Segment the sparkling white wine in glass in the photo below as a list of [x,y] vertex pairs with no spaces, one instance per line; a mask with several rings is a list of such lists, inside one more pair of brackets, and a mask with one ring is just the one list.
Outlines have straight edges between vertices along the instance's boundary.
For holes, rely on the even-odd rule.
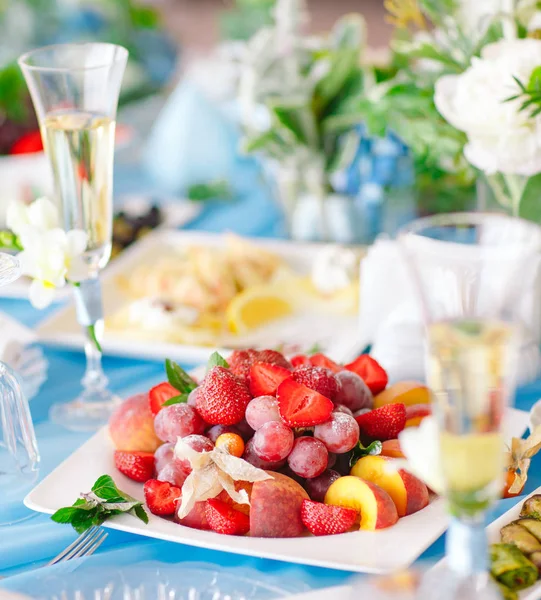
[[90,274],[107,265],[111,251],[112,229],[112,185],[115,121],[107,116],[79,111],[48,112],[42,123],[42,132],[46,150],[51,162],[63,226],[66,230],[79,229],[87,232],[89,240],[85,257]]
[[437,322],[429,326],[428,382],[437,402],[442,432],[440,442],[443,466],[450,506],[454,514],[474,515],[487,509],[501,492],[504,469],[503,458],[504,444],[501,427],[509,385],[509,373],[513,373],[512,362],[516,354],[516,338],[514,328],[505,322],[470,319],[460,319],[444,322]]

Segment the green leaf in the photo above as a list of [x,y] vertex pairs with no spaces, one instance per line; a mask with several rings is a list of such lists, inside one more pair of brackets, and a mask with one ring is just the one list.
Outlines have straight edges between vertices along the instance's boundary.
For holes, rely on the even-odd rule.
[[130,511],[129,512],[138,518],[146,524],[148,524],[149,520],[148,515],[145,510],[142,504],[140,503],[136,506]]
[[94,344],[96,348],[100,354],[102,352],[102,348],[100,343],[96,335],[95,326],[94,324],[92,325],[87,326],[88,335],[90,339]]
[[364,18],[361,14],[351,13],[340,18],[335,24],[331,32],[331,41],[334,48],[341,49],[351,49],[356,50],[359,54],[366,41],[366,22]]
[[188,399],[189,394],[185,393],[173,397],[169,399],[162,404],[162,407],[180,403],[186,403]]
[[81,516],[88,517],[91,510],[95,509],[95,505],[90,509],[80,507],[71,506],[69,507],[65,507],[58,510],[51,516],[52,520],[58,523],[72,523],[73,520]]
[[210,182],[191,185],[188,189],[187,196],[191,201],[206,201],[215,199],[228,200],[232,199],[233,193],[229,182],[225,180],[218,180]]
[[360,133],[356,129],[343,135],[339,141],[338,146],[334,153],[328,158],[326,169],[327,173],[332,173],[343,170],[350,166],[358,150],[360,141]]
[[350,467],[353,467],[360,458],[364,456],[371,455],[379,455],[382,450],[382,444],[378,439],[365,448],[360,441],[357,445],[353,450],[350,459]]
[[317,148],[319,143],[319,136],[315,119],[310,103],[304,99],[288,101],[279,101],[274,100],[269,103],[269,109],[274,116],[276,122],[286,130],[299,143],[312,148]]
[[218,352],[214,352],[210,357],[207,364],[207,372],[211,370],[213,367],[218,366],[226,368],[230,368],[227,362]]
[[314,102],[316,113],[321,115],[341,91],[352,74],[357,71],[360,58],[360,54],[359,49],[348,49],[337,51],[333,54],[328,72],[316,85]]
[[529,178],[524,189],[519,206],[519,216],[525,219],[541,224],[541,174],[537,174]]
[[541,86],[541,66],[539,66],[534,69],[531,74],[529,82],[527,87],[531,90],[539,90]]
[[197,383],[175,362],[169,359],[166,359],[165,366],[167,377],[170,384],[182,394],[190,392],[197,387]]
[[245,138],[242,144],[242,151],[247,154],[260,152],[264,152],[271,157],[281,159],[292,153],[295,148],[285,140],[276,129],[271,129],[261,134]]
[[408,56],[412,59],[429,59],[440,63],[455,73],[461,73],[463,70],[463,65],[458,61],[453,58],[450,54],[446,54],[430,44],[425,43],[416,48],[413,48],[408,52]]
[[110,500],[114,498],[124,497],[122,492],[118,489],[113,479],[108,475],[102,475],[94,484],[91,489],[94,494],[100,498],[104,500]]

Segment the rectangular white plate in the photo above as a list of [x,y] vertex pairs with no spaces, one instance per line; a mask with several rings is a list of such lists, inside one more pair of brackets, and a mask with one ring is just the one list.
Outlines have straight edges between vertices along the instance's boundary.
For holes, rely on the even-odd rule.
[[[324,352],[331,347],[348,348],[355,343],[358,329],[356,316],[315,315],[303,314],[279,320],[247,336],[237,336],[235,347],[275,347],[284,342],[299,344],[308,348],[317,342]],[[199,232],[162,230],[153,232],[123,252],[102,274],[102,283],[105,315],[109,316],[129,300],[116,283],[118,276],[129,272],[137,264],[150,261],[154,257],[170,251],[171,246],[179,247],[197,245],[220,247],[224,245],[224,235]],[[116,331],[106,331],[102,345],[104,353],[161,360],[167,358],[195,363],[206,361],[215,348],[139,340]],[[77,322],[73,305],[69,304],[41,323],[37,330],[41,341],[56,345],[82,349],[85,340]],[[252,242],[277,254],[298,273],[305,274],[309,273],[316,253],[321,249],[321,245],[255,238]],[[220,348],[225,354],[233,348]]]
[[[357,572],[374,573],[384,573],[406,568],[443,533],[447,525],[447,518],[444,501],[438,498],[420,512],[401,519],[394,527],[374,532],[359,531],[328,537],[304,537],[288,539],[273,539],[229,536],[188,528],[151,514],[148,526],[130,515],[122,515],[106,522],[104,526],[150,537],[206,548],[297,563]],[[143,486],[126,478],[115,469],[113,458],[114,449],[106,428],[97,433],[51,473],[25,499],[25,504],[32,510],[51,514],[59,508],[76,499],[80,493],[88,491],[95,480],[103,474],[111,475],[122,490],[143,501]],[[508,414],[506,425],[508,439],[512,436],[521,436],[527,426],[527,413],[511,409]]]
[[[201,205],[194,202],[190,202],[179,198],[171,199],[170,203],[161,206],[164,212],[164,218],[163,223],[155,230],[160,230],[169,228],[172,229],[183,226],[193,220],[201,211]],[[9,285],[0,287],[0,298],[6,298],[27,299],[30,285],[30,280],[24,276]],[[115,206],[115,213],[124,209],[129,210],[135,203],[139,204],[139,200],[143,201],[145,199],[132,198],[128,199],[119,206]],[[66,287],[58,291],[55,297],[55,302],[59,302],[69,298],[70,293],[70,289]],[[122,256],[122,254],[109,264],[108,269],[112,268],[111,265],[115,263]]]

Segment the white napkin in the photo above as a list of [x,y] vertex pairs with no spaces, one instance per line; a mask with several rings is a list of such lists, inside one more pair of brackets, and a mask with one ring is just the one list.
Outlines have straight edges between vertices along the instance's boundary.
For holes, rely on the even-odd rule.
[[[410,274],[397,242],[380,238],[369,250],[361,265],[360,288],[359,341],[358,346],[372,345],[372,354],[388,372],[391,382],[406,379],[425,379],[423,325],[417,296],[414,289]],[[533,286],[521,295],[520,313],[525,332],[519,363],[518,383],[522,384],[535,379],[541,368],[541,355],[539,348],[541,337],[540,317],[541,297],[540,277],[538,276]]]

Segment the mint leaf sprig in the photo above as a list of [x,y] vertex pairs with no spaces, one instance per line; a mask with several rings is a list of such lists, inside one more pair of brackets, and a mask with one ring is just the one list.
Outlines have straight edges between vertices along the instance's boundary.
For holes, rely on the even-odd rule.
[[58,523],[71,524],[75,531],[80,534],[93,526],[99,526],[109,518],[118,514],[127,513],[138,518],[146,524],[148,523],[148,516],[141,502],[118,489],[112,478],[108,475],[102,475],[94,484],[89,493],[82,493],[72,506],[61,508],[52,515],[51,519]]
[[379,455],[382,450],[382,442],[378,440],[374,441],[366,447],[360,442],[354,448],[351,455],[350,460],[350,466],[351,468],[356,464],[358,460],[364,456],[371,455]]
[[174,361],[166,359],[165,364],[165,368],[169,384],[180,392],[179,395],[175,396],[164,402],[162,406],[168,406],[179,403],[186,403],[190,392],[194,390],[198,385],[196,381],[188,375],[184,369]]
[[227,362],[219,353],[215,351],[210,357],[208,361],[206,369],[207,373],[214,367],[218,366],[226,368],[229,368],[229,364]]

